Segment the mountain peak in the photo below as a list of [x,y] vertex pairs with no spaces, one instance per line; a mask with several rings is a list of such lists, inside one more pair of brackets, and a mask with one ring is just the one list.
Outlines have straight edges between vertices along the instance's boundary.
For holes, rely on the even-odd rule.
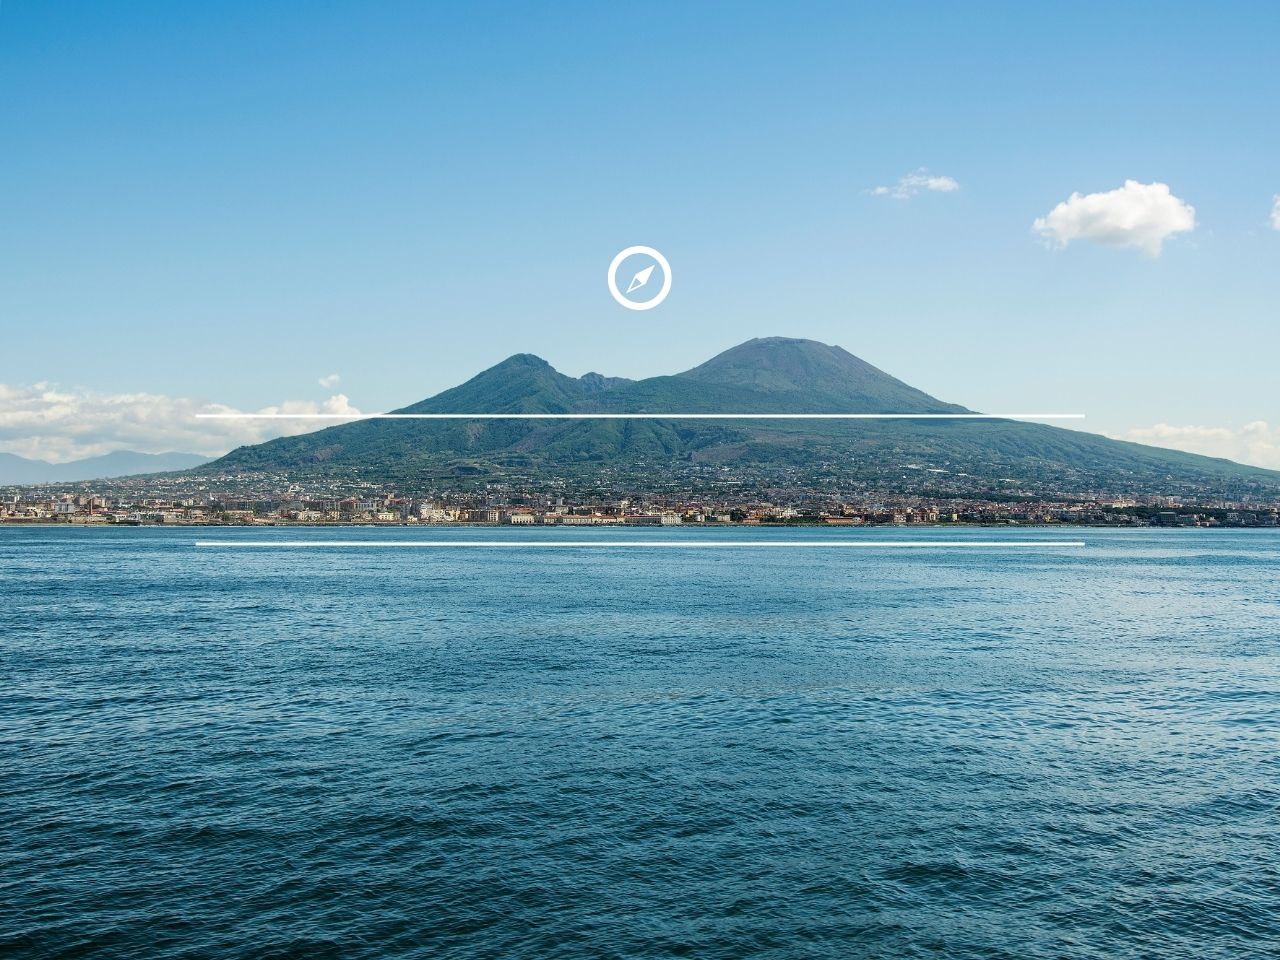
[[564,412],[572,409],[582,396],[582,387],[577,381],[558,372],[545,360],[532,354],[518,353],[483,371],[461,385],[399,411],[411,413],[450,412]]
[[550,363],[542,358],[530,353],[517,353],[498,363],[484,372],[505,371],[524,369],[536,370],[553,369]]
[[829,350],[841,350],[838,346],[829,345],[813,339],[775,336],[753,338],[725,351],[725,353],[755,347],[811,347]]
[[588,372],[578,379],[584,390],[588,394],[600,393],[624,385],[635,382],[628,378],[622,377],[609,377],[596,372]]
[[942,402],[902,382],[837,346],[806,339],[778,337],[753,338],[721,353],[701,365],[677,376],[702,383],[749,390],[787,400],[796,412],[824,408],[831,412],[958,412],[964,408]]
[[695,369],[700,370],[722,369],[743,366],[774,369],[791,368],[798,372],[815,367],[847,365],[855,366],[864,363],[839,346],[826,344],[815,340],[783,337],[764,337],[752,339],[723,351]]

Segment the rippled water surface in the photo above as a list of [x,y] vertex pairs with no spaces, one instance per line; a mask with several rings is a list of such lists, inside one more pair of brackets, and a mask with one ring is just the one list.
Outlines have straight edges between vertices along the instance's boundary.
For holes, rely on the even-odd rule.
[[[1026,554],[1003,551],[195,549],[195,539],[334,539],[335,531],[0,528],[0,955],[11,957],[607,958],[612,957],[1231,957],[1275,955],[1280,946],[1280,534],[1263,531],[1081,531],[1086,548]],[[698,538],[702,531],[504,531],[507,538]],[[757,531],[718,535],[783,539],[912,536],[901,531]],[[342,538],[485,538],[497,532],[341,530]],[[991,538],[993,531],[931,533],[926,538]],[[1055,536],[1047,531],[998,532],[1011,539]]]

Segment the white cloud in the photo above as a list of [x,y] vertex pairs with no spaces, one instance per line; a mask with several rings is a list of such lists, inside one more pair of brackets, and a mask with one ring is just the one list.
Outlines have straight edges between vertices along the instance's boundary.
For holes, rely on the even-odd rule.
[[[151,453],[175,451],[217,456],[239,445],[255,443],[278,436],[309,432],[326,425],[310,421],[200,420],[194,414],[244,412],[228,406],[194,399],[144,393],[110,394],[80,388],[64,389],[54,384],[42,383],[31,385],[0,385],[0,450],[23,456],[59,462],[125,449]],[[265,413],[359,413],[344,394],[335,394],[323,402],[289,401],[254,412]]]
[[1274,229],[1280,231],[1280,195],[1276,195],[1273,199],[1273,207],[1271,213],[1271,224]]
[[336,372],[320,378],[317,382],[320,386],[327,389],[334,387],[340,380],[340,375]]
[[1161,423],[1150,427],[1129,430],[1117,438],[1135,442],[1227,459],[1265,468],[1280,469],[1280,426],[1271,426],[1264,421],[1254,421],[1238,429],[1222,427],[1178,426]]
[[1033,229],[1053,245],[1065,247],[1075,239],[1087,239],[1104,245],[1137,248],[1154,257],[1161,253],[1164,241],[1174,234],[1193,230],[1195,226],[1195,209],[1172,194],[1167,184],[1157,182],[1146,184],[1126,179],[1124,186],[1115,190],[1085,195],[1074,193],[1045,216],[1034,220]]
[[939,192],[953,192],[961,189],[959,184],[953,177],[942,175],[931,175],[924,167],[900,178],[895,185],[877,186],[870,191],[873,195],[902,200],[909,199],[922,191]]

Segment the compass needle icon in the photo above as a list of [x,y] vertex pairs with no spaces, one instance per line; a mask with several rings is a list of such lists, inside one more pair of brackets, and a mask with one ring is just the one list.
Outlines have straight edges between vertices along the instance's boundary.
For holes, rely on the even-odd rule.
[[655,265],[651,265],[637,272],[634,276],[627,288],[626,293],[629,294],[635,290],[647,284],[653,272]]

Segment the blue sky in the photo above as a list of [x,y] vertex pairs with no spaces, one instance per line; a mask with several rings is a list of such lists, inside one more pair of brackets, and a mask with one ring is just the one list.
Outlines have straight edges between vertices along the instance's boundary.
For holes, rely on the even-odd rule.
[[[1089,429],[1124,436],[1165,426],[1162,442],[1280,465],[1277,376],[1280,236],[1270,220],[1280,181],[1279,5],[1270,4],[656,4],[230,3],[6,3],[0,12],[0,407],[0,449],[59,458],[112,445],[216,449],[253,436],[206,438],[157,426],[166,397],[252,409],[342,396],[362,411],[392,408],[441,390],[514,352],[536,352],[565,372],[643,376],[681,370],[753,335],[804,336],[839,344],[930,393],[983,410],[1087,411]],[[1081,238],[1055,248],[1032,225],[1071,195],[1118,190],[1128,180],[1163,184],[1194,212],[1195,228],[1169,236],[1159,256]],[[671,260],[676,284],[661,308],[633,314],[610,300],[603,272],[618,249],[652,244]],[[959,184],[898,199],[873,192],[921,169]],[[155,429],[113,433],[111,412],[141,393],[156,407],[129,415]],[[47,410],[50,403],[82,419],[78,433]]]

